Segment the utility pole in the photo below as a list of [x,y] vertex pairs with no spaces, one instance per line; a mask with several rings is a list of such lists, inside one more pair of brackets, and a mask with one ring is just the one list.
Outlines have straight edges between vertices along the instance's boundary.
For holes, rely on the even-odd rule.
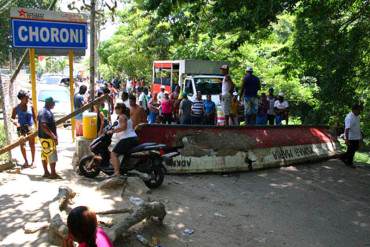
[[90,100],[94,100],[95,88],[95,13],[95,8],[96,2],[95,0],[91,0],[90,7],[91,5],[90,18],[90,94],[89,92]]

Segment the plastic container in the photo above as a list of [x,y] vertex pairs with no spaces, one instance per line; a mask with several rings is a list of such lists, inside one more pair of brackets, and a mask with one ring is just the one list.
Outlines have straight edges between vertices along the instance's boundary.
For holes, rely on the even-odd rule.
[[86,139],[91,140],[96,138],[97,136],[97,113],[91,112],[85,112],[84,114],[83,112],[83,117],[82,121],[83,127],[83,137]]
[[217,105],[217,125],[220,126],[224,126],[225,124],[225,116],[221,105]]

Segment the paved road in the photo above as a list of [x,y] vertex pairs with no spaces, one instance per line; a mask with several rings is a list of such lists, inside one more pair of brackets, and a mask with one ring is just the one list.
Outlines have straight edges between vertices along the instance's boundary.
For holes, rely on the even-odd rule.
[[[298,246],[303,247],[340,246],[370,246],[370,168],[349,169],[336,159],[321,163],[247,173],[223,175],[167,176],[163,187],[145,196],[165,202],[168,212],[164,227],[141,226],[137,230],[147,237],[158,236],[165,247],[190,246],[249,246],[253,247],[264,246]],[[70,164],[74,148],[69,141],[69,132],[65,131],[58,135],[67,137],[60,142],[60,161],[57,166],[64,180],[56,181],[41,179],[42,170],[40,165],[34,170],[27,169],[18,174],[0,173],[0,246],[46,246],[46,232],[24,235],[22,228],[26,222],[48,219],[47,205],[57,192],[58,185],[68,185],[74,188],[84,203],[95,208],[107,209],[117,207],[123,199],[106,193],[99,193],[94,190],[97,181],[82,179],[74,174]],[[143,246],[134,239],[123,240],[118,246]],[[195,232],[188,237],[181,234],[185,228],[192,228]]]
[[[307,165],[225,176],[212,175],[171,177],[174,182],[163,190],[154,191],[152,197],[170,200],[171,212],[167,220],[175,227],[171,234],[175,234],[181,239],[175,244],[168,240],[164,242],[164,246],[293,246],[309,247],[330,246],[370,246],[370,170],[363,168],[354,170],[346,167],[336,159],[322,163]],[[180,235],[182,228],[177,227],[179,221],[181,226],[193,228],[195,233],[187,239]],[[157,233],[149,232],[147,237]]]

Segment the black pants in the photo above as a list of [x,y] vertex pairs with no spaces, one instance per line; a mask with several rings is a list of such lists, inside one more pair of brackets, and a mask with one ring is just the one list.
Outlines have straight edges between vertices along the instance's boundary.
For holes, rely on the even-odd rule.
[[130,150],[134,147],[140,144],[137,137],[131,137],[129,138],[122,139],[114,146],[113,151],[114,153],[118,154],[122,154],[126,157],[129,153]]
[[161,123],[166,124],[171,124],[172,122],[172,113],[162,113],[163,117],[163,122]]
[[269,114],[267,118],[268,118],[268,124],[270,125],[274,125],[275,119],[275,115],[271,115]]
[[215,125],[215,114],[211,113],[213,114],[205,114],[205,119],[204,124],[209,125]]
[[194,125],[201,125],[202,123],[202,116],[191,116],[191,124]]
[[346,153],[344,155],[343,160],[346,165],[350,165],[351,166],[353,165],[353,161],[355,153],[359,148],[360,141],[358,140],[349,140],[349,144],[348,144]]

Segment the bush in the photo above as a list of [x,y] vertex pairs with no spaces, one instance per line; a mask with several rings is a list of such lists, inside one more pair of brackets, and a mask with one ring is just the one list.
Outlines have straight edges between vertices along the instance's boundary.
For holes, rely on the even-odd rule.
[[[0,123],[0,147],[2,147],[6,145],[6,135],[3,123]],[[6,161],[8,158],[8,154],[2,154],[4,155],[0,155],[0,162],[2,161]]]

